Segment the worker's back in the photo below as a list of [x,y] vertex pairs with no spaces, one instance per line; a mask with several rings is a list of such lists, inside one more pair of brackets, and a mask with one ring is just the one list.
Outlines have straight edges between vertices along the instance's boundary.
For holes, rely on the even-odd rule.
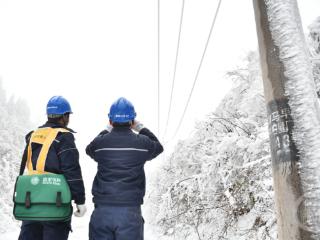
[[110,133],[106,131],[102,132],[97,138],[95,138],[87,148],[87,152],[98,164],[98,171],[94,180],[92,189],[92,193],[94,197],[94,202],[98,204],[100,203],[119,206],[136,206],[142,204],[145,193],[145,180],[144,165],[146,161],[154,158],[163,151],[162,146],[153,134],[146,128],[142,129],[139,134],[135,134],[129,127],[114,127]]
[[106,239],[123,240],[131,239],[140,240],[144,240],[144,220],[141,211],[141,206],[145,192],[146,181],[145,180],[144,165],[146,161],[154,158],[162,152],[163,148],[160,142],[152,132],[143,126],[139,121],[135,120],[136,114],[134,107],[131,102],[124,98],[120,98],[111,105],[109,115],[109,123],[106,129],[102,132],[87,146],[86,153],[98,163],[98,170],[93,183],[92,191],[95,208],[91,216],[89,227],[89,236],[90,240],[102,240]]

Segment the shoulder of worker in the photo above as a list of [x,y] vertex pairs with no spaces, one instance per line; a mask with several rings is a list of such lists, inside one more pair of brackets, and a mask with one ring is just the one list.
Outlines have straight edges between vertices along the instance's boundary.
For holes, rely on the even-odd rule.
[[28,143],[30,139],[32,134],[34,131],[33,130],[29,132],[25,137],[26,144],[27,143]]
[[48,122],[38,128],[48,127],[55,128],[59,128],[67,130],[66,132],[59,132],[57,137],[56,138],[57,140],[61,140],[64,139],[68,141],[73,141],[75,140],[74,135],[74,133],[76,133],[73,129],[65,127],[61,125],[54,123],[50,123]]
[[153,136],[153,135],[147,128],[143,128],[139,133],[135,133],[137,138],[141,140],[139,141],[145,142],[149,142],[153,141],[152,137],[151,139],[149,135]]
[[107,135],[105,134],[111,133],[107,130],[105,129],[101,131],[97,136],[101,137],[102,136]]
[[107,130],[105,129],[101,131],[93,140],[93,141],[97,141],[102,140],[104,136],[108,135],[110,132]]

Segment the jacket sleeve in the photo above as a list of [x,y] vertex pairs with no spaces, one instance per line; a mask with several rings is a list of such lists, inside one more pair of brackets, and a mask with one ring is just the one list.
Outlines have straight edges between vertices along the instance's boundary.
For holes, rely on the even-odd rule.
[[86,148],[86,154],[92,158],[93,160],[94,158],[95,144],[95,138]]
[[72,133],[63,133],[59,139],[60,143],[57,150],[57,154],[60,161],[60,166],[62,174],[63,174],[68,182],[71,191],[72,197],[76,204],[85,204],[85,192],[84,185],[82,177],[81,168],[79,162],[79,153],[76,147],[74,137]]
[[31,135],[33,131],[31,131],[31,132],[27,134],[25,138],[26,144],[22,157],[22,160],[20,166],[19,175],[23,175],[24,171],[26,167],[27,159],[27,154],[29,142]]
[[86,147],[86,154],[92,158],[93,160],[94,158],[94,153],[96,149],[96,142],[99,141],[100,138],[104,136],[104,135],[110,133],[106,130],[103,130],[103,131],[99,133],[97,137]]
[[146,148],[147,148],[149,152],[149,156],[148,160],[150,160],[156,157],[161,153],[164,151],[163,147],[157,138],[149,129],[145,128],[144,128],[138,133],[141,135],[143,135],[147,137],[148,138],[144,138],[144,144]]

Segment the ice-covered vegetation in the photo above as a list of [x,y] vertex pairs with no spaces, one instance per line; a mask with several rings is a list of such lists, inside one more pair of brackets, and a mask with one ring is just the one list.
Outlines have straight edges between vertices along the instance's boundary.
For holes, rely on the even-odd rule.
[[274,214],[274,210],[268,130],[262,84],[260,76],[258,58],[257,54],[251,52],[242,66],[226,75],[234,81],[233,88],[214,112],[208,115],[206,120],[196,124],[197,131],[192,138],[181,142],[177,145],[175,151],[160,170],[154,182],[159,194],[150,196],[154,204],[159,206],[153,208],[154,224],[160,227],[162,234],[174,239],[271,239],[276,237],[276,220]]
[[[153,225],[157,227],[160,235],[165,239],[207,240],[212,239],[277,239],[276,225],[272,181],[272,173],[265,102],[259,63],[259,59],[256,53],[250,53],[247,58],[239,68],[229,72],[226,76],[233,80],[234,84],[228,95],[224,98],[219,107],[203,121],[196,124],[197,131],[191,138],[180,142],[153,179],[154,190],[149,193],[151,219]],[[320,17],[310,27],[309,41],[315,82],[319,93],[320,71]]]
[[25,102],[21,100],[15,100],[14,97],[7,99],[5,92],[0,81],[0,173],[0,216],[1,214],[0,223],[0,234],[11,229],[15,229],[17,222],[13,222],[12,209],[12,197],[15,180],[18,174],[21,160],[21,156],[25,142],[24,137],[30,127],[29,114],[29,109]]
[[313,74],[314,74],[318,97],[320,97],[320,17],[318,17],[309,27],[310,33],[308,38],[310,45],[310,51],[312,59],[313,65]]

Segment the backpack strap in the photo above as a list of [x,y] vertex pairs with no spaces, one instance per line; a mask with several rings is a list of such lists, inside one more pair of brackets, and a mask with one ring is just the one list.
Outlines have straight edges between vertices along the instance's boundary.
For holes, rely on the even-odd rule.
[[[27,163],[28,173],[29,175],[38,174],[43,174],[48,173],[44,171],[47,157],[50,148],[53,142],[56,138],[59,132],[69,132],[69,131],[63,128],[40,128],[38,129],[32,133],[29,143],[27,151]],[[36,143],[42,145],[37,161],[36,169],[34,171],[34,168],[32,162],[32,143]]]

